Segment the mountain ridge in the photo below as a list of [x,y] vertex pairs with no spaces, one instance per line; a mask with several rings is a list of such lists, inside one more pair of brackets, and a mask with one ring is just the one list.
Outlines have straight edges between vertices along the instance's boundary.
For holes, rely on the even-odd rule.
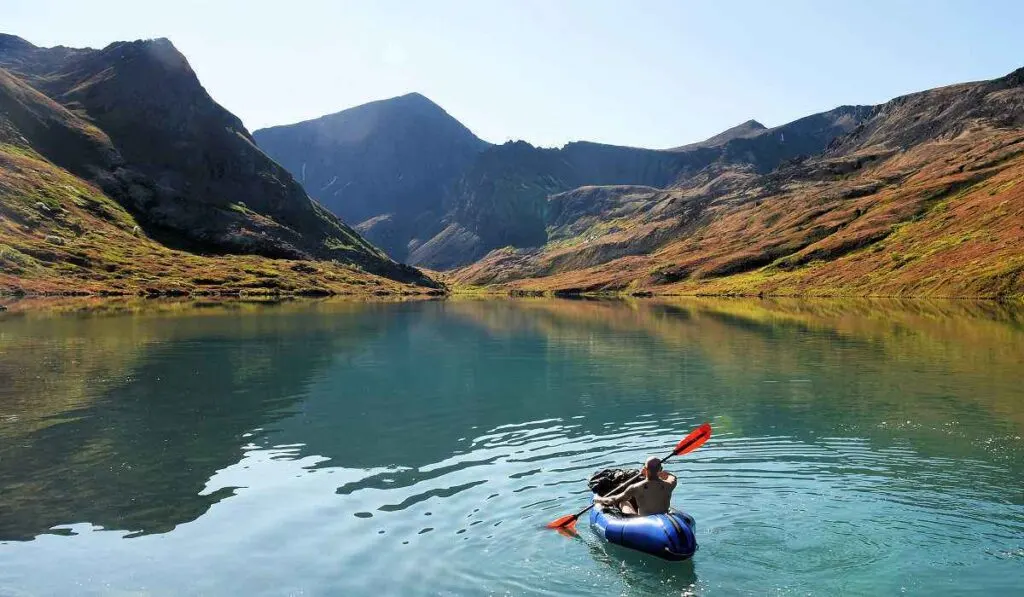
[[766,130],[765,126],[756,120],[752,119],[746,121],[714,135],[702,141],[691,143],[668,149],[668,151],[680,151],[702,147],[711,147],[722,144],[736,138],[743,138],[757,135]]
[[[399,105],[412,96],[442,112],[449,124],[469,133],[468,129],[421,94],[410,94],[359,106],[317,119],[255,131],[254,138],[272,156],[304,183],[307,190],[398,260],[442,270],[465,266],[495,248],[541,246],[547,239],[545,216],[549,196],[587,185],[635,185],[671,188],[709,169],[750,168],[757,172],[766,172],[788,159],[823,150],[836,136],[850,131],[868,107],[844,106],[770,129],[756,130],[761,125],[751,120],[700,143],[674,150],[639,148],[575,140],[557,148],[536,147],[522,140],[492,145],[473,137],[473,149],[444,164],[443,174],[412,190],[398,186],[388,176],[404,176],[407,167],[436,158],[436,150],[416,152],[417,138],[407,133],[408,125],[385,130],[377,122],[363,123],[355,116],[386,109],[404,124],[412,119]],[[361,146],[401,147],[411,157],[401,160],[383,152],[342,153],[322,148],[346,145],[349,138],[359,137]],[[324,194],[347,192],[354,207],[333,202]],[[347,115],[342,130],[326,130],[323,123],[340,121],[339,115]],[[439,139],[452,135],[436,126],[432,130]],[[315,143],[308,128],[319,128]],[[388,200],[377,197],[393,188]],[[315,177],[309,177],[311,165],[318,171]],[[373,180],[365,180],[366,173],[373,173]],[[345,185],[341,191],[331,185]]]

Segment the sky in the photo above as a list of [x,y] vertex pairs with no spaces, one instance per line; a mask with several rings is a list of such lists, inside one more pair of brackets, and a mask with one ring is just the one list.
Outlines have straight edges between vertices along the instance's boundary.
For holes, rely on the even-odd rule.
[[954,83],[999,77],[1024,65],[1024,1],[863,0],[831,3],[807,0],[739,1],[470,0],[391,1],[239,0],[1,0],[0,32],[18,35],[39,46],[102,47],[114,41],[168,37],[187,58],[210,95],[241,118],[249,130],[310,119],[370,101],[417,91],[429,97],[479,136],[494,143],[518,138],[540,146],[560,146],[575,139],[661,149],[700,140],[753,117],[769,127],[845,104],[876,104],[906,93]]

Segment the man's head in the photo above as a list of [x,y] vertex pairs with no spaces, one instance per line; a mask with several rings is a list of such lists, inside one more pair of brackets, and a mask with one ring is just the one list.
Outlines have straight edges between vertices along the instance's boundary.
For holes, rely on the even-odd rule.
[[647,458],[644,465],[644,469],[649,479],[655,477],[662,471],[661,459],[652,456]]

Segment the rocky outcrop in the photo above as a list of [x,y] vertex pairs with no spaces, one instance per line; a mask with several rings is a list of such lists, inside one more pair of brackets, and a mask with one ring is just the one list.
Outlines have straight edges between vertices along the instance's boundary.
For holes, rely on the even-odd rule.
[[1024,108],[1022,104],[1021,89],[1024,85],[1024,67],[1003,77],[989,81],[948,86],[899,97],[873,108],[864,120],[847,135],[838,137],[827,150],[830,156],[850,155],[870,148],[876,152],[883,149],[902,150],[930,140],[953,139],[962,134],[985,128],[1024,128]]

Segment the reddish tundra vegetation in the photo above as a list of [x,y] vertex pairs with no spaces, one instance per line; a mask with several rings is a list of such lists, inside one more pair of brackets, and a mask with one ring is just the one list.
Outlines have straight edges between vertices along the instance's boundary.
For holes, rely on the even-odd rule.
[[[823,154],[787,163],[761,176],[741,166],[707,171],[665,190],[625,188],[609,189],[618,210],[617,218],[596,218],[561,238],[557,227],[548,228],[555,240],[535,249],[501,249],[449,275],[453,282],[468,285],[490,285],[515,292],[579,293],[609,291],[667,294],[870,295],[1003,297],[1024,295],[1024,68],[995,81],[947,87],[902,97],[880,106],[851,133],[837,138]],[[572,203],[577,195],[595,195],[595,188],[549,197],[551,204]]]

